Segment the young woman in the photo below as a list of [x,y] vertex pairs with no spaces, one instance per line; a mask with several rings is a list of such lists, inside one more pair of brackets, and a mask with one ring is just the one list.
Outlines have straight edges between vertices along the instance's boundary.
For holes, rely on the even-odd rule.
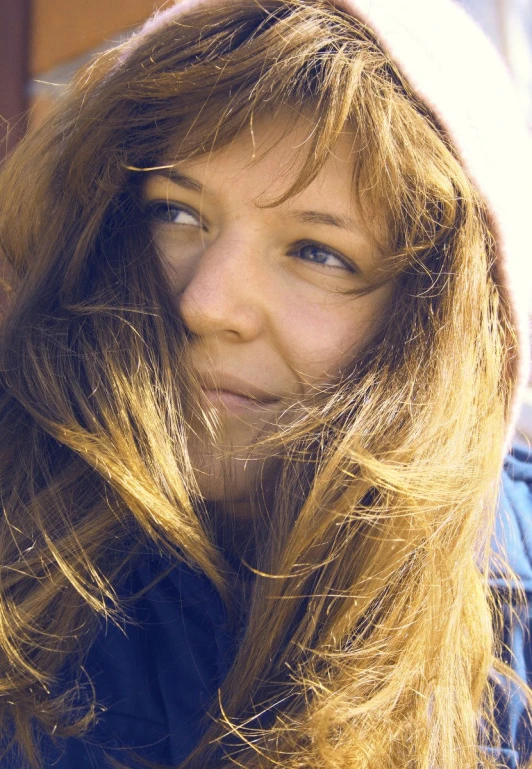
[[[457,769],[527,765],[531,733],[526,641],[519,634],[529,561],[505,558],[492,547],[501,474],[527,369],[529,170],[527,138],[500,63],[476,28],[456,6],[439,1],[195,0],[168,7],[125,44],[100,56],[80,74],[43,127],[30,134],[5,163],[1,174],[0,237],[7,293],[0,347],[0,569],[0,727],[3,769],[166,766],[307,769]],[[508,459],[497,525],[507,530],[532,511],[530,466],[519,453]]]

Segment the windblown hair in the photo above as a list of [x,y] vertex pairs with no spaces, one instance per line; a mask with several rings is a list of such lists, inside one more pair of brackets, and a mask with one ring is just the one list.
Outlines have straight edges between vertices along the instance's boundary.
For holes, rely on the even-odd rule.
[[[496,755],[483,747],[500,745],[494,720],[496,677],[516,678],[503,660],[501,609],[489,586],[489,557],[508,412],[515,381],[515,335],[494,267],[494,245],[486,208],[433,115],[419,101],[365,26],[326,3],[297,0],[242,0],[231,5],[209,3],[95,58],[62,97],[45,125],[29,134],[4,164],[0,180],[0,248],[12,269],[12,291],[0,338],[0,497],[4,513],[0,525],[0,727],[5,743],[17,744],[31,766],[39,766],[36,729],[63,737],[82,734],[96,716],[96,703],[63,686],[65,668],[76,674],[103,615],[118,622],[128,608],[118,599],[121,582],[150,545],[205,572],[224,598],[230,621],[246,626],[235,661],[213,704],[207,733],[183,767],[230,766],[295,769],[466,769],[498,766]],[[193,384],[187,365],[187,337],[140,206],[141,170],[216,150],[281,107],[313,121],[306,164],[284,200],[304,188],[322,168],[342,130],[351,129],[356,153],[352,183],[366,217],[384,211],[383,261],[377,280],[393,280],[394,294],[382,328],[333,387],[323,393],[268,442],[283,447],[272,506],[263,516],[251,590],[242,604],[235,603],[230,568],[220,552],[187,455],[186,422]]]

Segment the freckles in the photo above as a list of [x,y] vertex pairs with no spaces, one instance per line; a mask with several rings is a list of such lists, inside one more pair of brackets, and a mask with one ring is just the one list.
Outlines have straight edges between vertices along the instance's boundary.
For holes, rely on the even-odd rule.
[[307,318],[304,325],[297,328],[293,326],[287,346],[291,360],[291,367],[298,372],[303,379],[314,379],[328,375],[343,362],[350,355],[359,335],[358,324],[352,318],[346,323],[345,319],[336,318],[327,313],[321,316],[316,314],[311,318]]
[[304,312],[293,314],[286,326],[289,331],[288,345],[292,368],[296,371],[304,382],[326,381],[339,375],[343,367],[352,360],[364,343],[368,341],[380,324],[383,312],[385,293],[379,292],[361,297],[335,297],[334,304],[328,301],[320,305],[315,304]]

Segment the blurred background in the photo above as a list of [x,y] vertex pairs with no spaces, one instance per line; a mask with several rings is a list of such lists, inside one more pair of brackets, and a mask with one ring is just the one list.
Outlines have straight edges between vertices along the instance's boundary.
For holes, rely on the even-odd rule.
[[0,143],[0,160],[5,154],[5,137],[9,151],[24,132],[27,126],[45,120],[49,107],[71,75],[94,54],[122,39],[164,2],[155,0],[0,0]]
[[[51,105],[75,71],[95,54],[124,39],[156,9],[168,4],[169,0],[0,0],[0,162],[30,126],[45,121]],[[517,86],[532,135],[532,0],[458,0],[483,28],[498,49],[509,69]],[[532,441],[532,388],[530,388],[523,407],[519,426],[521,442]]]

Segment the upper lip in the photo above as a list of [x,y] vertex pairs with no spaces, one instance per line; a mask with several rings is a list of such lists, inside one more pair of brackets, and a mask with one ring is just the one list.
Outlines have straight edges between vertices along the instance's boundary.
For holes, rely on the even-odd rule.
[[231,374],[219,372],[197,372],[202,388],[208,390],[225,391],[262,402],[274,402],[279,400],[280,396],[273,393],[261,387],[239,378]]

